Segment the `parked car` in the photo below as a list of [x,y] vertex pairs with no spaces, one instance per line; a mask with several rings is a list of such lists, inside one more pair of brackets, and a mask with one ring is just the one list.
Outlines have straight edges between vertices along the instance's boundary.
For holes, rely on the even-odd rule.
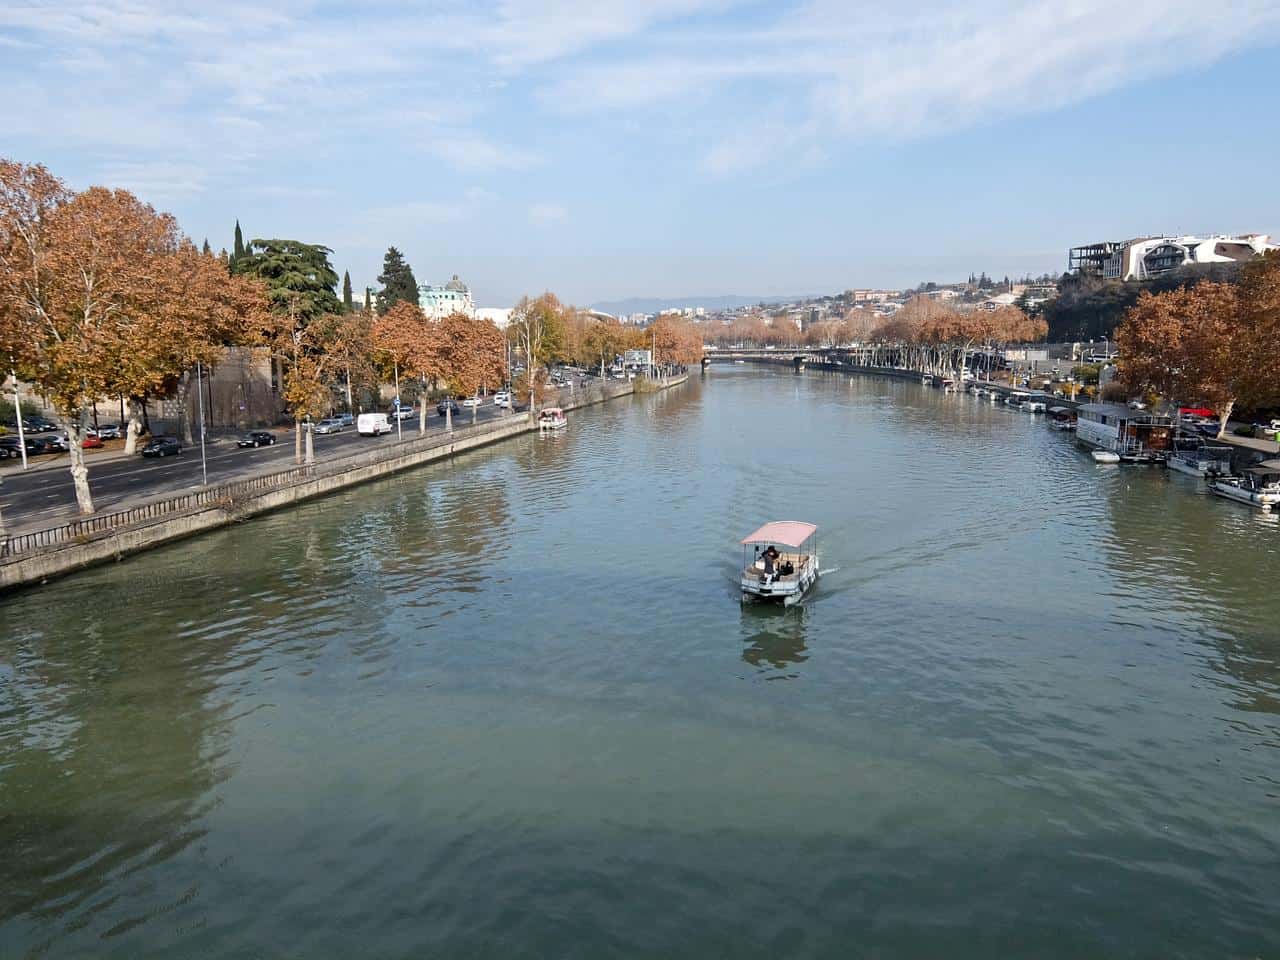
[[31,433],[41,433],[54,431],[58,429],[57,424],[42,417],[35,416],[23,418],[24,431]]
[[143,457],[164,457],[181,453],[183,448],[177,438],[168,436],[158,436],[152,438],[143,448],[141,452]]
[[52,437],[46,438],[49,443],[55,446],[58,450],[65,451],[69,451],[70,445],[68,438],[65,434],[56,434]]
[[352,427],[355,423],[355,419],[353,415],[349,413],[342,413],[334,415],[333,419],[337,420],[345,427]]
[[98,449],[104,446],[102,439],[91,432],[86,435],[81,444],[82,449]]
[[274,445],[277,441],[276,436],[271,432],[263,430],[256,430],[244,434],[237,441],[237,446],[243,448],[256,448],[262,446]]
[[386,413],[378,412],[372,413],[361,413],[357,419],[356,426],[357,433],[362,436],[378,436],[384,433],[389,433],[392,429]]
[[5,436],[0,438],[0,459],[15,458],[21,458],[21,445],[17,436]]
[[118,439],[124,437],[127,432],[127,427],[119,424],[111,423],[106,424],[99,424],[96,432],[98,437],[103,440]]
[[440,416],[444,416],[447,408],[453,416],[460,413],[460,409],[456,401],[450,399],[442,400],[436,405],[437,412]]
[[315,434],[324,435],[339,432],[344,429],[343,424],[336,418],[326,418],[321,420],[315,425],[314,430]]
[[[62,452],[62,448],[47,437],[26,436],[24,440],[28,457],[40,455],[54,454]],[[14,436],[7,436],[0,439],[0,443],[6,450],[6,457],[21,457],[22,453],[19,437]]]

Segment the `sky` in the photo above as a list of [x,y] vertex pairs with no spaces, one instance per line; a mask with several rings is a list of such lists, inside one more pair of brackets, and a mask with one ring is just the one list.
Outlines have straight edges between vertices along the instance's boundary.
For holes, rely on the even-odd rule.
[[547,289],[579,305],[626,297],[775,296],[1043,271],[1061,272],[1070,245],[1158,232],[1280,232],[1280,194],[1271,175],[1280,152],[1276,105],[1280,4],[1272,0],[1056,0],[744,2],[729,0],[475,0],[466,3],[188,2],[6,0],[0,7],[0,156],[44,164],[74,187],[121,186],[174,216],[195,240],[230,248],[237,217],[248,237],[287,237],[326,245],[358,289],[375,282],[387,246],[402,249],[420,282],[442,283],[459,273],[481,306],[502,306]]

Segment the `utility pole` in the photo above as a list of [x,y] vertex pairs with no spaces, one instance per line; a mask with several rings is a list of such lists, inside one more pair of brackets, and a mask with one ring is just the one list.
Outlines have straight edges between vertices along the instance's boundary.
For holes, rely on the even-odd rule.
[[402,441],[402,431],[401,420],[399,416],[400,406],[400,389],[398,375],[398,361],[393,358],[393,368],[395,383],[395,395],[394,413],[396,418],[397,434],[397,440]]
[[207,471],[205,435],[204,401],[202,364],[198,359],[197,364],[197,391],[199,419],[202,478],[202,485],[207,486]]

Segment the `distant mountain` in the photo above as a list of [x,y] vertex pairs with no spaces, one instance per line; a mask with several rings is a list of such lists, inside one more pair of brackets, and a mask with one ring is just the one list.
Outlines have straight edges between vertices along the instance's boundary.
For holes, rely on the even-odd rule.
[[592,308],[616,316],[624,316],[634,313],[656,313],[664,309],[703,307],[709,312],[745,306],[751,306],[762,302],[770,304],[783,303],[806,299],[806,296],[748,296],[729,295],[725,296],[694,296],[679,298],[650,298],[636,297],[613,301],[603,301],[592,304]]

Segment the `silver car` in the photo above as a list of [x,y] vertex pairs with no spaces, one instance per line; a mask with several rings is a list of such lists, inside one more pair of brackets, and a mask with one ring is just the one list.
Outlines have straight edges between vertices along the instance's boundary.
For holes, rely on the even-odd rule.
[[328,418],[320,420],[313,429],[316,434],[323,435],[339,432],[344,429],[344,424],[339,420],[335,418]]

